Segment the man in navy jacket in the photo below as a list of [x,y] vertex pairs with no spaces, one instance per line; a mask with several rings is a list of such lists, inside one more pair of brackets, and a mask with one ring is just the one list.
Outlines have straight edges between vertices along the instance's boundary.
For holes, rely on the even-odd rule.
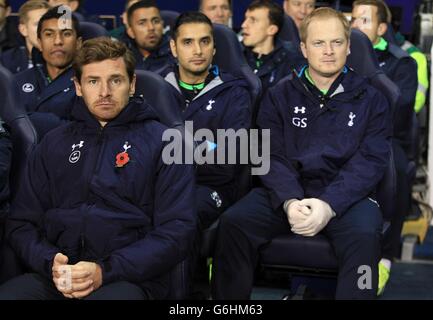
[[134,54],[137,62],[136,68],[141,70],[158,71],[172,63],[174,59],[171,53],[169,43],[169,37],[163,34],[164,23],[161,17],[159,8],[154,0],[146,0],[135,3],[128,9],[127,14],[128,23],[127,28],[127,35],[130,37],[125,41]]
[[81,41],[79,34],[79,22],[74,16],[65,24],[62,23],[63,13],[58,13],[58,6],[46,12],[39,21],[37,34],[41,50],[41,56],[36,54],[37,50],[33,52],[35,67],[15,75],[17,101],[20,108],[24,108],[27,112],[31,113],[31,119],[41,136],[50,129],[58,125],[63,120],[68,120],[71,115],[71,111],[76,99],[75,89],[73,81],[73,72],[71,65]]
[[29,160],[27,170],[6,226],[7,237],[13,247],[33,273],[14,278],[0,288],[0,299],[53,299],[74,298],[103,299],[161,299],[167,297],[169,271],[187,255],[195,233],[196,223],[193,194],[194,190],[193,167],[185,165],[166,165],[162,158],[164,144],[162,137],[166,127],[157,122],[152,108],[139,97],[130,98],[135,92],[134,58],[124,44],[104,38],[86,41],[77,56],[74,65],[77,95],[82,97],[73,110],[73,121],[50,132],[37,147]]
[[237,78],[221,70],[215,65],[211,65],[212,59],[215,53],[215,45],[212,30],[213,26],[208,17],[202,13],[196,12],[188,12],[180,15],[176,21],[172,31],[171,49],[173,54],[178,59],[178,65],[172,65],[161,71],[162,75],[171,86],[171,92],[176,98],[180,121],[185,122],[188,129],[187,121],[193,125],[190,134],[194,135],[201,130],[205,129],[212,133],[214,140],[210,141],[207,136],[196,142],[196,146],[200,148],[204,146],[206,157],[214,159],[214,163],[201,163],[196,166],[196,199],[198,219],[198,232],[191,260],[191,274],[195,276],[195,260],[198,256],[201,245],[201,232],[217,220],[221,213],[236,201],[239,188],[239,165],[226,163],[217,163],[219,152],[235,152],[239,160],[239,145],[229,150],[229,145],[218,147],[218,129],[224,130],[233,129],[236,133],[240,129],[248,129],[251,124],[250,98],[245,80]]
[[[301,49],[308,62],[308,66],[281,81],[269,90],[260,108],[257,122],[260,129],[270,129],[270,172],[260,178],[265,188],[254,189],[246,197],[222,214],[219,226],[213,269],[213,296],[217,299],[247,299],[250,295],[260,248],[278,235],[292,232],[306,237],[310,237],[322,232],[331,242],[338,260],[339,271],[336,297],[340,299],[371,298],[376,297],[382,219],[380,210],[374,198],[374,191],[384,173],[389,161],[391,131],[389,106],[384,96],[367,84],[366,80],[345,67],[346,57],[349,52],[349,24],[344,15],[329,8],[319,8],[304,20],[301,29]],[[370,269],[370,283],[364,288],[358,287],[360,265]]]
[[264,93],[270,87],[276,84],[279,80],[288,75],[298,66],[306,63],[301,54],[299,48],[297,48],[290,42],[283,42],[277,37],[284,24],[284,13],[282,7],[272,1],[266,0],[255,0],[249,6],[245,14],[245,19],[242,25],[242,30],[244,50],[244,54],[249,65],[261,80]]
[[[183,121],[192,121],[194,133],[203,128],[211,130],[216,140],[218,136],[217,129],[231,129],[236,130],[249,128],[251,120],[250,101],[247,84],[244,79],[239,79],[211,64],[215,49],[211,22],[203,13],[191,12],[179,16],[173,29],[173,38],[170,43],[173,54],[178,60],[178,65],[172,65],[161,72],[167,82],[171,85],[172,91],[177,100],[177,105]],[[236,200],[237,186],[237,166],[233,164],[202,164],[197,166],[197,195],[199,220],[201,228],[207,227],[215,221],[222,212]],[[202,143],[209,143],[208,139]]]

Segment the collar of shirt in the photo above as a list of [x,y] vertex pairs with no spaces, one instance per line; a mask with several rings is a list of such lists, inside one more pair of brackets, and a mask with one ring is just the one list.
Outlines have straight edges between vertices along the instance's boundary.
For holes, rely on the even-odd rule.
[[388,42],[382,37],[380,37],[379,40],[379,42],[372,47],[376,50],[383,51],[385,51],[386,50],[388,46]]

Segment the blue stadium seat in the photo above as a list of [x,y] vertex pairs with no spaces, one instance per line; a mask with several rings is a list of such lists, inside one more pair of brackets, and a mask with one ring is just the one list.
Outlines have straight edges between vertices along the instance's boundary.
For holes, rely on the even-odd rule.
[[[183,132],[184,125],[180,111],[177,106],[174,96],[170,95],[171,90],[168,83],[163,78],[157,74],[149,71],[140,70],[136,70],[137,79],[136,88],[136,95],[142,96],[154,109],[162,123],[169,127],[176,128]],[[169,299],[179,300],[187,297],[189,285],[188,278],[188,262],[184,260],[174,267],[170,274],[170,294]]]
[[360,74],[368,78],[371,84],[384,94],[394,109],[400,96],[400,91],[397,86],[390,80],[380,68],[378,60],[375,54],[369,38],[360,31],[355,29],[353,29],[351,33],[351,52],[347,60],[347,65]]
[[256,108],[261,95],[262,88],[260,79],[256,76],[249,66],[243,54],[243,51],[236,34],[231,29],[224,25],[220,24],[213,24],[216,49],[216,53],[213,59],[213,64],[216,64],[220,68],[232,74],[233,76],[243,78],[248,82],[250,89],[250,94],[253,108]]
[[80,34],[83,40],[83,41],[94,38],[104,36],[109,36],[109,34],[107,30],[102,26],[96,23],[90,22],[86,22],[82,21],[81,23],[80,21]]
[[[385,95],[394,112],[400,96],[400,91],[397,86],[390,80],[380,68],[378,60],[374,52],[374,50],[368,37],[359,30],[354,29],[351,33],[351,52],[348,57],[347,64],[358,73],[368,78],[372,86],[376,88]],[[392,214],[395,210],[394,205],[396,199],[390,199],[393,200],[382,204],[390,207],[385,207],[383,211],[385,219],[389,220]],[[385,192],[391,187],[381,186],[383,187],[378,188],[378,193]],[[395,195],[395,180],[393,183],[394,188],[393,192]],[[378,195],[383,199],[386,195]],[[392,167],[390,170],[394,170]],[[385,183],[385,179],[382,183]]]
[[388,43],[392,43],[393,44],[398,45],[396,40],[395,33],[394,29],[391,23],[388,23],[387,26],[387,30],[383,37]]
[[164,33],[166,33],[170,31],[172,29],[177,18],[180,14],[179,12],[168,10],[161,10],[160,13],[162,18],[164,22]]
[[297,26],[291,17],[287,15],[285,15],[285,19],[284,24],[279,34],[279,38],[284,41],[289,41],[293,43],[294,45],[299,46],[300,42],[300,38]]
[[136,89],[136,95],[140,95],[144,97],[151,106],[154,107],[155,111],[160,119],[160,121],[169,127],[183,127],[183,122],[181,112],[177,107],[177,103],[174,96],[170,95],[171,89],[169,84],[159,75],[153,72],[141,70],[135,70],[137,76]]

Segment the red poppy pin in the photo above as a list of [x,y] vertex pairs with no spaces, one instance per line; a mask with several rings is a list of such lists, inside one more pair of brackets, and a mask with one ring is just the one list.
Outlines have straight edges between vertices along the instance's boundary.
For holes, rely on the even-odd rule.
[[116,166],[117,168],[121,168],[125,166],[129,163],[130,159],[129,155],[127,152],[128,149],[132,147],[127,143],[127,140],[123,146],[124,150],[124,151],[117,154],[116,157]]

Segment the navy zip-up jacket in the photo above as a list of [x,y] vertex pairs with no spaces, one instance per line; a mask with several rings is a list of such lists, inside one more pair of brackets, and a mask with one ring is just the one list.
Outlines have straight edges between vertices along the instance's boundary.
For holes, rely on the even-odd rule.
[[75,87],[73,81],[74,72],[71,67],[67,69],[55,79],[49,83],[47,71],[44,64],[39,63],[32,68],[17,74],[14,77],[16,83],[15,92],[19,103],[28,113],[37,112],[51,113],[62,119],[70,119],[72,109],[76,99]]
[[403,50],[394,44],[388,43],[388,47],[385,51],[375,50],[381,68],[388,77],[397,85],[401,92],[401,95],[394,114],[394,138],[403,145],[406,150],[411,143],[414,143],[410,141],[410,132],[412,123],[412,119],[414,111],[413,107],[415,103],[417,87],[418,87],[417,68],[416,61]]
[[135,40],[128,37],[129,40],[126,42],[129,48],[133,53],[135,57],[136,61],[136,69],[142,70],[153,71],[151,72],[159,71],[174,63],[176,59],[172,56],[169,44],[169,38],[167,35],[163,35],[160,45],[154,50],[150,54],[147,58],[143,57],[136,45]]
[[366,197],[373,194],[389,163],[390,143],[392,132],[390,110],[386,98],[374,88],[367,84],[366,80],[345,67],[344,71],[335,81],[325,97],[305,79],[304,68],[300,73],[289,76],[269,90],[260,108],[257,122],[261,129],[270,129],[271,157],[270,172],[260,178],[269,192],[272,205],[276,209],[280,208],[284,201],[291,199],[318,198],[328,203],[339,217],[343,215],[353,204]]
[[[161,138],[166,127],[156,121],[153,110],[141,98],[135,98],[120,114],[103,128],[89,112],[81,99],[72,112],[75,120],[50,132],[36,148],[30,159],[16,200],[13,204],[6,228],[8,238],[13,248],[32,270],[51,278],[52,261],[58,251],[69,257],[70,265],[80,261],[95,261],[102,267],[104,284],[121,280],[139,283],[164,274],[185,258],[192,242],[196,226],[196,216],[194,200],[194,175],[192,165],[165,165],[161,157],[165,144]],[[130,160],[122,167],[115,167],[117,155],[126,149]]]
[[306,64],[306,60],[302,56],[299,49],[295,48],[291,42],[284,42],[278,39],[275,44],[275,49],[261,60],[260,66],[257,65],[257,55],[252,50],[252,48],[244,47],[244,54],[249,65],[254,72],[261,80],[263,92],[274,85],[283,78],[291,74],[293,70]]
[[[39,62],[32,68],[14,75],[14,91],[17,103],[19,108],[24,108],[33,124],[37,132],[40,139],[48,132],[57,127],[70,120],[73,107],[77,99],[75,87],[73,80],[74,72],[71,66],[51,82],[48,79],[48,74],[44,63]],[[35,61],[41,61],[42,57],[38,50],[33,49],[32,56]],[[38,55],[33,53],[37,51]]]
[[[166,81],[172,85],[174,97],[175,96],[184,121],[193,121],[194,129],[194,133],[203,128],[210,129],[213,133],[215,140],[217,140],[217,129],[232,129],[236,131],[243,128],[249,129],[251,125],[251,102],[247,84],[244,80],[236,78],[229,74],[221,71],[215,66],[211,69],[215,76],[188,105],[178,85],[178,80],[175,71],[176,66],[172,66],[165,69],[162,74]],[[229,203],[233,203],[237,185],[236,176],[236,165],[203,164],[197,166],[197,184],[206,186],[216,191],[221,195],[223,199]],[[239,147],[236,153],[239,154]]]

